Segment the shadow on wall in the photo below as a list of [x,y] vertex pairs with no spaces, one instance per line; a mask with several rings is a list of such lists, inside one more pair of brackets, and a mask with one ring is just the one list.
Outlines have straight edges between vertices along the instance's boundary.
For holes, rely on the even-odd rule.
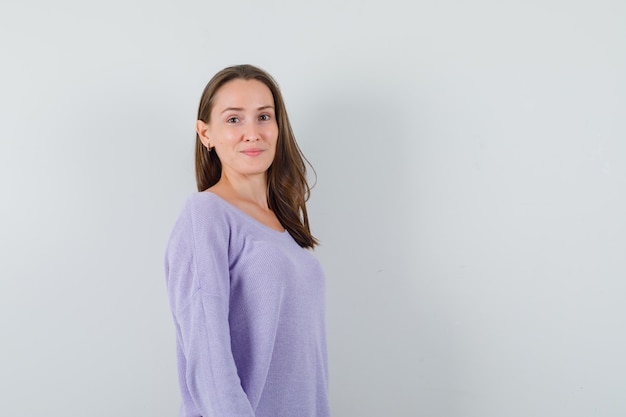
[[[446,392],[440,401],[433,400],[432,384],[433,370],[454,374],[454,360],[443,364],[434,364],[431,357],[454,343],[443,334],[432,341],[433,329],[438,328],[439,313],[427,289],[430,278],[424,269],[426,238],[420,234],[421,188],[428,181],[420,177],[417,168],[426,156],[421,150],[426,139],[422,127],[424,113],[420,109],[426,103],[409,101],[417,95],[382,85],[369,84],[331,88],[311,100],[305,114],[313,115],[297,128],[298,138],[307,145],[305,151],[317,171],[318,179],[310,205],[313,228],[322,242],[317,252],[327,272],[328,302],[327,314],[333,411],[338,415],[381,416],[414,416],[435,405],[438,413],[446,413]],[[430,404],[423,404],[425,396]]]

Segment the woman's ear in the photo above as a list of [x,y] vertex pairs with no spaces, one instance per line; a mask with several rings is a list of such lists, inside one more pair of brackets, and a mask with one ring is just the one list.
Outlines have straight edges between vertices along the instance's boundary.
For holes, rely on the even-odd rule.
[[201,120],[197,120],[196,125],[196,130],[199,137],[202,143],[205,147],[209,148],[211,147],[210,142],[210,140],[208,136],[208,124]]

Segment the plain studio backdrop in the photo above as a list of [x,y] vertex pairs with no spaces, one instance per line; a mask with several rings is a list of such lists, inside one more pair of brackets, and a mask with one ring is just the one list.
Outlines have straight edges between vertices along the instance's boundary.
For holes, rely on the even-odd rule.
[[282,88],[296,136],[318,174],[310,203],[311,226],[323,244],[316,252],[327,272],[327,306],[332,408],[336,417],[451,417],[622,416],[626,414],[626,5],[623,1],[319,1],[10,1],[0,4],[0,246],[0,416],[175,416],[179,401],[175,365],[174,329],[166,298],[163,259],[166,240],[187,195],[196,191],[193,173],[194,125],[200,92],[213,73],[231,64],[252,63],[270,71]]

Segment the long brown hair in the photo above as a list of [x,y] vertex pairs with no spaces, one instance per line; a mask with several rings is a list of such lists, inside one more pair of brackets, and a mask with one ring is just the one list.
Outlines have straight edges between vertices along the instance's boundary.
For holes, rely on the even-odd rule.
[[[268,187],[267,194],[269,207],[273,210],[282,225],[300,246],[306,248],[312,248],[319,243],[310,230],[306,206],[311,191],[306,176],[306,164],[310,164],[300,150],[291,127],[282,95],[276,82],[268,73],[251,65],[238,65],[225,68],[216,74],[209,82],[203,91],[198,110],[198,120],[209,123],[216,93],[224,84],[235,79],[258,80],[268,87],[273,96],[278,129],[278,137],[274,160],[267,172]],[[204,191],[218,182],[221,176],[222,166],[216,152],[209,152],[196,132],[195,170],[198,191]]]

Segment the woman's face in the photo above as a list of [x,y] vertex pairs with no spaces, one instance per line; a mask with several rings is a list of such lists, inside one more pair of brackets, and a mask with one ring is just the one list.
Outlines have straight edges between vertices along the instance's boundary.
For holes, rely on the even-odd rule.
[[236,175],[251,176],[265,173],[272,163],[275,155],[278,136],[278,127],[276,119],[273,96],[269,88],[262,82],[255,80],[235,79],[223,85],[216,93],[209,123],[205,125],[205,133],[210,145],[214,146],[222,165],[222,175]]

